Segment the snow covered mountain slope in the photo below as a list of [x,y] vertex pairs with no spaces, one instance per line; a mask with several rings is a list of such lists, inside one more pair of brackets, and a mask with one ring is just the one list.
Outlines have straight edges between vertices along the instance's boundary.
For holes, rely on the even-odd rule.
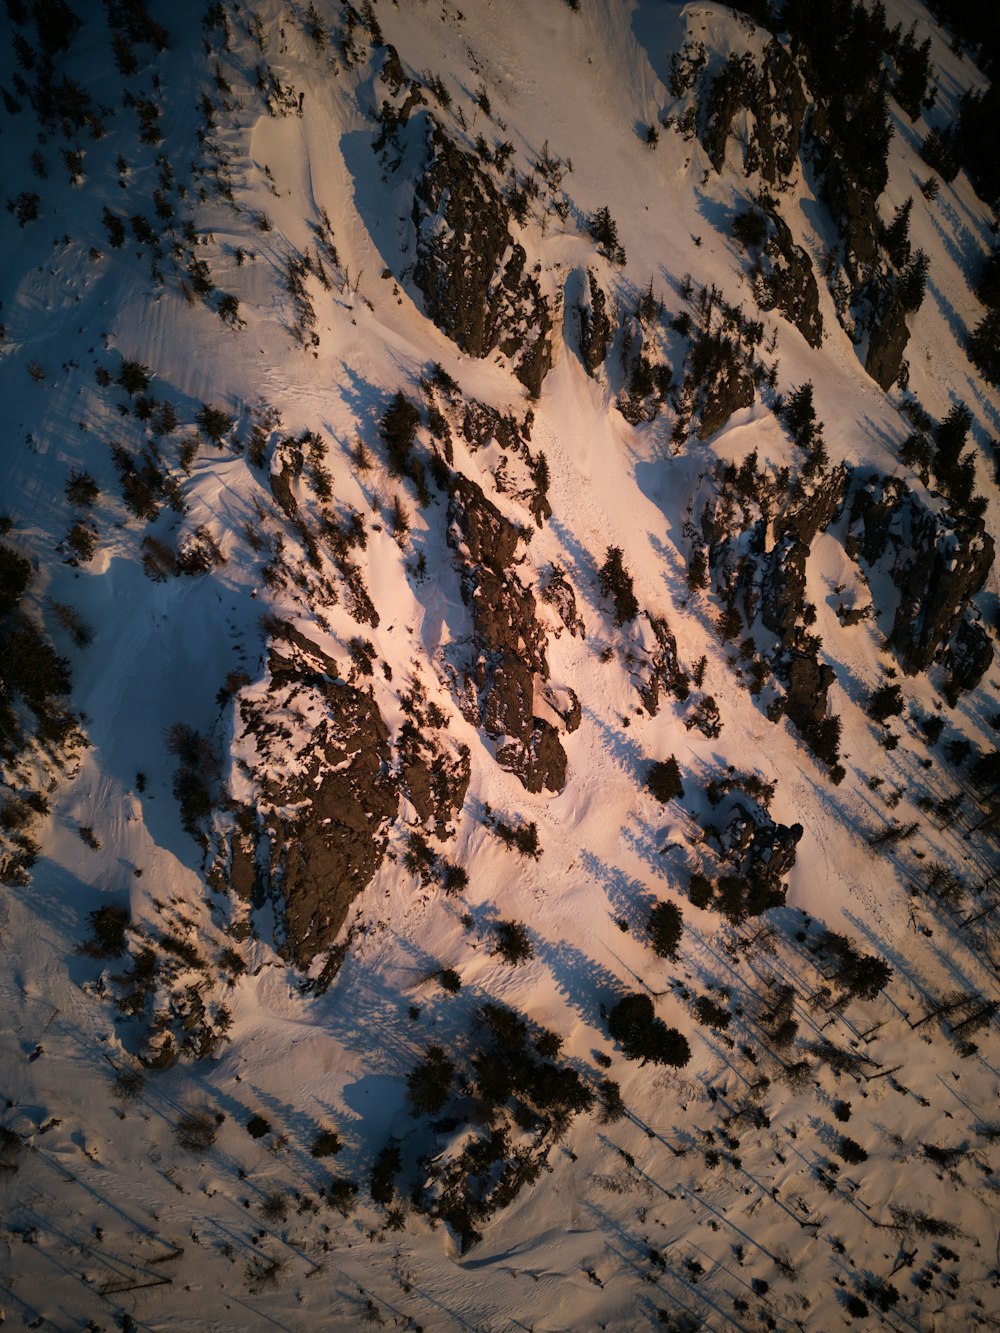
[[132,1],[6,0],[11,46],[0,58],[5,196],[0,362],[5,408],[0,545],[3,1078],[0,1111],[0,1305],[10,1327],[353,1329],[365,1323],[436,1329],[987,1327],[997,1324],[997,686],[1000,392],[988,380],[994,216],[963,168],[963,97],[988,88],[988,63],[914,0],[823,9],[620,0],[210,5],[201,16]]

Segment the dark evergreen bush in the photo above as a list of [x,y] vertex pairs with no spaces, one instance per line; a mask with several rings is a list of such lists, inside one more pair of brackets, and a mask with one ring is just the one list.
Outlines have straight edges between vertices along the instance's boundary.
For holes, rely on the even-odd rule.
[[928,36],[920,46],[916,41],[916,27],[914,23],[900,41],[896,54],[896,62],[899,73],[893,91],[897,101],[912,122],[917,119],[927,97],[927,87],[931,72],[930,59],[931,40]]
[[627,1058],[638,1060],[643,1064],[651,1062],[678,1067],[685,1065],[690,1057],[690,1049],[687,1041],[679,1031],[668,1027],[655,1016],[652,1002],[647,995],[634,993],[621,999],[608,1014],[608,1027],[611,1037],[620,1044]]
[[420,410],[399,390],[381,420],[380,432],[388,450],[389,469],[392,475],[403,477],[409,474],[410,455],[420,421]]
[[867,1151],[853,1139],[846,1136],[841,1136],[837,1152],[845,1162],[854,1165],[864,1162],[868,1157]]
[[753,209],[747,209],[737,214],[733,220],[732,229],[734,235],[744,248],[759,248],[764,245],[767,238],[767,222],[764,215]]
[[665,804],[674,799],[683,798],[684,790],[678,764],[674,756],[670,756],[667,760],[654,762],[646,776],[646,787],[655,798]]
[[0,615],[4,615],[14,610],[20,601],[31,576],[31,565],[28,560],[4,543],[0,543]]
[[407,1078],[407,1094],[414,1112],[419,1115],[434,1115],[443,1108],[449,1098],[456,1065],[437,1044],[427,1048],[425,1059],[413,1068]]
[[638,603],[634,594],[632,578],[625,568],[622,549],[612,546],[607,549],[604,563],[599,572],[599,584],[602,597],[613,599],[615,610],[615,622],[620,626],[635,619],[639,611]]
[[496,938],[495,953],[508,963],[517,966],[531,959],[534,955],[534,948],[526,928],[522,923],[513,921],[503,921],[497,923],[494,928]]
[[671,902],[658,902],[652,910],[648,922],[648,928],[652,941],[654,950],[659,956],[671,959],[676,959],[683,930],[683,919],[680,909]]
[[972,334],[969,343],[969,357],[975,367],[989,383],[995,387],[1000,387],[1000,307],[989,310]]
[[204,437],[217,446],[221,446],[224,436],[228,434],[234,425],[233,420],[224,411],[204,403],[202,408],[196,416],[196,421]]
[[978,299],[986,306],[990,308],[1000,307],[1000,249],[996,249],[986,260],[975,287],[975,293]]
[[729,1027],[731,1020],[731,1013],[708,996],[699,996],[694,1003],[694,1011],[698,1021],[704,1025],[720,1031]]
[[123,357],[117,379],[118,384],[131,396],[143,393],[148,389],[151,379],[151,370],[138,361]]
[[387,1205],[391,1203],[395,1190],[394,1181],[402,1166],[402,1159],[399,1147],[395,1140],[390,1140],[376,1157],[371,1174],[369,1188],[372,1199],[378,1204]]
[[90,913],[91,938],[81,946],[81,952],[96,958],[118,957],[125,953],[127,945],[127,929],[130,922],[130,914],[124,906],[106,905]]
[[688,897],[693,906],[700,908],[706,908],[710,906],[715,892],[715,886],[711,880],[698,872],[691,874],[688,887]]
[[901,715],[904,708],[904,702],[901,689],[898,685],[887,683],[873,690],[870,696],[867,707],[867,711],[870,718],[877,723],[884,724],[892,717]]
[[909,225],[913,202],[912,195],[895,210],[892,222],[885,231],[883,242],[891,262],[897,270],[904,268],[910,259],[911,249],[909,237]]
[[844,936],[831,932],[826,932],[820,942],[820,948],[830,955],[835,964],[834,979],[852,996],[868,1000],[873,999],[883,990],[893,975],[893,968],[876,955],[864,955]]
[[619,241],[617,227],[608,207],[603,205],[588,221],[588,229],[591,236],[598,244],[599,252],[611,263],[618,266],[624,266],[626,259],[625,252]]

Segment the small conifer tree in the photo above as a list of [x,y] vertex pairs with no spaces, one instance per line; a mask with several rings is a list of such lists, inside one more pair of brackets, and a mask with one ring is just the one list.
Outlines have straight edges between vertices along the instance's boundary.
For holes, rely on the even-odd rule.
[[664,804],[676,798],[683,798],[684,790],[679,768],[675,756],[670,756],[667,760],[655,762],[651,767],[646,779],[646,787],[655,798]]
[[615,608],[615,621],[620,627],[638,616],[639,606],[634,594],[632,578],[625,568],[623,560],[623,554],[620,548],[612,546],[607,549],[605,561],[599,572],[600,589],[602,596],[612,598]]

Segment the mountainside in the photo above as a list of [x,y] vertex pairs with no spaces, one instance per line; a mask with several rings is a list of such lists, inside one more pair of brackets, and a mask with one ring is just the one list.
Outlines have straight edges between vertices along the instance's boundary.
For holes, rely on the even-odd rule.
[[467,0],[216,4],[180,16],[160,0],[4,0],[12,40],[0,56],[3,186],[0,369],[7,423],[0,463],[0,942],[5,1010],[0,1121],[0,1312],[11,1328],[809,1329],[998,1327],[999,710],[1000,336],[995,21],[962,3],[707,4],[654,0]]

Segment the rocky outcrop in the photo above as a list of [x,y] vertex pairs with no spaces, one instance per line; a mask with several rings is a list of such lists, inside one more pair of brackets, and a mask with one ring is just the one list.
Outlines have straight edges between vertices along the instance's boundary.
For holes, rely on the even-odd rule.
[[736,410],[753,405],[755,393],[753,378],[738,345],[726,335],[705,332],[691,345],[686,375],[695,390],[695,412],[699,421],[697,433],[701,440],[707,439],[723,427]]
[[960,625],[972,597],[981,589],[994,559],[994,543],[980,519],[958,516],[946,509],[931,510],[898,479],[877,476],[855,494],[846,549],[853,558],[861,558],[870,570],[887,574],[900,596],[889,638],[902,670],[910,676],[926,669],[942,653]]
[[855,179],[836,156],[831,156],[823,185],[823,196],[842,234],[845,248],[845,266],[852,288],[859,288],[869,274],[877,256],[877,238],[879,233],[878,192],[871,189],[866,181]]
[[415,191],[412,214],[417,236],[413,276],[430,319],[466,353],[482,359],[497,348],[513,361],[515,373],[535,398],[552,361],[550,308],[533,273],[527,271],[525,250],[510,236],[510,213],[495,183],[472,154],[463,152],[434,124],[426,164]]
[[535,598],[512,571],[517,550],[525,531],[504,517],[476,483],[456,473],[450,490],[448,542],[460,560],[462,596],[473,618],[475,658],[466,676],[471,716],[499,746],[496,759],[504,767],[518,775],[528,791],[561,790],[566,778],[566,756],[554,725],[534,714],[535,678],[548,679],[544,633],[535,616]]
[[972,609],[967,609],[951,640],[944,659],[949,675],[950,686],[955,692],[976,689],[986,672],[992,665],[994,653],[991,638]]
[[884,309],[870,327],[868,349],[865,361],[865,371],[885,390],[890,389],[899,376],[910,333],[906,324],[904,308],[895,294],[890,293],[885,302]]
[[632,672],[632,682],[639,694],[643,707],[649,716],[655,716],[658,711],[662,691],[666,691],[686,699],[689,689],[688,677],[680,666],[676,641],[665,620],[644,611],[638,622],[642,643],[633,653],[636,659]]
[[710,834],[717,847],[720,858],[746,876],[764,868],[769,877],[779,879],[793,868],[796,860],[797,846],[803,835],[803,826],[797,823],[791,826],[779,825],[761,810],[747,802],[737,799],[731,801],[725,809],[725,820],[721,827],[715,827]]
[[765,311],[777,309],[797,327],[809,345],[815,348],[821,346],[823,330],[816,279],[808,253],[794,242],[790,229],[776,211],[768,210],[772,233],[763,247],[759,264],[759,273],[754,280],[754,292],[760,308]]
[[723,171],[727,143],[733,120],[741,111],[748,110],[753,118],[745,149],[744,168],[747,176],[757,171],[772,185],[788,177],[796,165],[809,100],[792,56],[773,38],[765,48],[759,70],[750,54],[732,55],[713,80],[704,99],[699,137],[717,173]]
[[818,662],[817,652],[800,648],[791,650],[779,670],[787,690],[782,711],[815,751],[822,748],[821,736],[824,723],[831,721],[827,716],[829,688],[836,682],[836,673],[830,665]]
[[760,72],[753,91],[754,132],[747,151],[745,166],[748,175],[755,169],[773,186],[791,174],[797,162],[806,113],[810,103],[794,60],[786,49],[776,40],[772,39],[765,48]]
[[809,492],[798,494],[774,521],[775,543],[760,561],[759,604],[763,624],[786,645],[794,644],[796,626],[802,618],[806,597],[806,564],[812,540],[830,524],[844,502],[849,478],[848,468],[843,465],[820,475]]
[[256,812],[246,807],[239,834],[232,840],[230,881],[235,889],[251,889],[259,904],[269,896],[280,921],[283,952],[302,968],[334,943],[355,898],[371,880],[383,859],[389,825],[399,809],[398,783],[392,774],[388,731],[373,697],[341,679],[336,662],[297,631],[270,646],[266,679],[239,696],[234,751],[256,783]]
[[727,141],[734,116],[753,101],[757,83],[753,59],[748,53],[740,57],[732,55],[713,80],[704,101],[704,108],[699,135],[702,144],[716,172],[721,173],[724,167]]
[[776,823],[765,810],[754,802],[729,796],[721,806],[718,817],[705,827],[706,839],[729,872],[719,878],[715,905],[733,920],[738,921],[784,904],[786,891],[783,879],[795,864],[798,845],[803,835],[803,826],[797,823],[789,826]]
[[454,831],[451,821],[462,809],[471,777],[471,762],[468,747],[452,743],[447,736],[430,729],[426,717],[408,719],[403,723],[398,744],[399,778],[406,796],[413,807],[419,821],[440,840],[448,839]]
[[607,310],[607,298],[593,271],[588,269],[587,274],[589,297],[589,304],[582,303],[578,306],[580,325],[579,342],[581,359],[588,374],[593,376],[604,362],[612,333],[612,323]]
[[542,686],[541,697],[557,716],[567,732],[571,733],[578,729],[582,720],[582,708],[576,692],[568,686],[557,688],[547,683]]
[[810,490],[801,492],[783,509],[775,524],[776,531],[783,537],[790,537],[809,546],[820,532],[826,529],[836,516],[846,499],[852,473],[845,464],[840,465],[822,473],[813,480]]
[[503,451],[517,454],[525,451],[530,442],[533,422],[533,411],[529,408],[525,415],[523,422],[519,422],[512,412],[503,413],[493,406],[474,399],[466,400],[461,423],[462,434],[473,452],[495,440]]
[[[584,623],[578,612],[575,592],[564,571],[560,566],[553,564],[540,588],[540,594],[543,601],[553,606],[563,624],[574,638],[578,632],[583,639],[587,637]],[[555,630],[555,636],[559,638],[559,631]]]
[[780,542],[765,556],[761,588],[760,611],[762,623],[783,642],[790,642],[796,625],[802,615],[806,591],[806,562],[810,549],[804,542],[788,536]]

